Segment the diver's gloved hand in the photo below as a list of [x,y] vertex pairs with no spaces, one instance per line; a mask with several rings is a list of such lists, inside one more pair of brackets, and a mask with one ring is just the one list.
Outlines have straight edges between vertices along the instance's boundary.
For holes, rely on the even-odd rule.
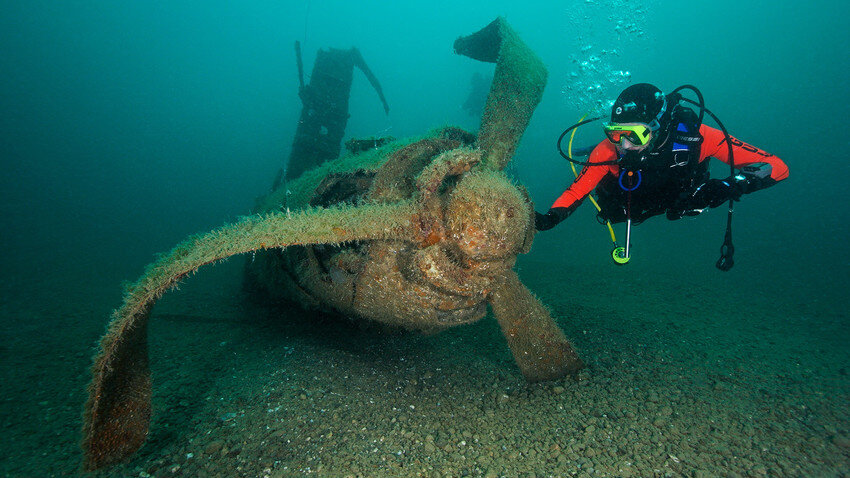
[[777,182],[771,178],[772,170],[772,166],[768,163],[754,163],[740,168],[740,174],[735,176],[736,183],[740,186],[744,194],[748,194],[758,190],[764,189],[771,186]]
[[542,214],[536,211],[535,212],[535,227],[537,231],[541,231],[548,230],[554,227],[555,223],[552,219],[548,214]]
[[535,226],[538,231],[542,231],[549,230],[569,216],[575,209],[575,207],[553,207],[545,214],[541,214],[535,211]]
[[730,177],[722,180],[718,179],[710,179],[696,189],[693,194],[690,201],[690,207],[693,209],[703,209],[707,207],[713,208],[721,205],[730,200],[739,200],[744,191],[743,186],[736,177]]

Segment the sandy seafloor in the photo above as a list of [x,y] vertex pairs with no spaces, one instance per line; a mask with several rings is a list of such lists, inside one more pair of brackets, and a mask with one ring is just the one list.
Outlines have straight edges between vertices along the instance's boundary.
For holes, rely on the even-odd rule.
[[[240,285],[241,258],[208,269],[165,296],[152,313],[150,339],[154,389],[154,415],[148,442],[131,461],[104,472],[102,476],[278,477],[311,474],[322,476],[850,476],[850,360],[846,351],[850,333],[842,303],[812,303],[781,290],[772,295],[723,286],[722,277],[701,288],[683,286],[688,277],[626,275],[613,266],[587,273],[521,258],[518,269],[523,280],[550,308],[589,366],[577,378],[530,386],[523,381],[493,318],[433,336],[383,332],[351,322],[320,317],[281,304],[263,305],[244,298]],[[117,305],[112,294],[97,298],[67,290],[50,300],[24,307],[25,298],[3,299],[2,362],[2,476],[64,476],[78,474],[80,418],[94,341],[105,326],[106,312]],[[638,293],[612,294],[652,281]],[[92,330],[92,314],[101,314],[104,323]]]

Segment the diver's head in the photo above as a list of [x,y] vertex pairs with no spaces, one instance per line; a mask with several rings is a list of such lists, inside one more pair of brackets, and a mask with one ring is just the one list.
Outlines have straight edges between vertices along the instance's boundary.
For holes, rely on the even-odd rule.
[[620,94],[612,106],[611,121],[603,126],[606,134],[610,142],[615,144],[620,153],[645,151],[654,144],[669,121],[670,115],[666,97],[655,85],[640,83],[628,87]]

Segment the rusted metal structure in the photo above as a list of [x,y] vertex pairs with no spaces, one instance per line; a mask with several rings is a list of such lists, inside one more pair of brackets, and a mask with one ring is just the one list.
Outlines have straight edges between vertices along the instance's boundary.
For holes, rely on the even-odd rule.
[[503,173],[541,97],[546,81],[545,66],[501,17],[477,33],[455,41],[455,52],[497,65],[477,136],[456,128],[444,128],[421,138],[391,142],[324,162],[273,190],[251,216],[212,232],[189,238],[149,267],[141,279],[128,289],[123,306],[116,310],[95,361],[86,409],[83,444],[86,469],[96,469],[130,457],[145,441],[150,420],[151,383],[147,347],[147,323],[155,301],[181,279],[202,266],[236,254],[257,253],[246,272],[257,287],[298,300],[304,305],[429,333],[484,318],[489,307],[500,326],[521,373],[530,381],[558,379],[581,368],[583,364],[549,313],[511,270],[518,254],[528,252],[534,236],[533,207],[526,192]]

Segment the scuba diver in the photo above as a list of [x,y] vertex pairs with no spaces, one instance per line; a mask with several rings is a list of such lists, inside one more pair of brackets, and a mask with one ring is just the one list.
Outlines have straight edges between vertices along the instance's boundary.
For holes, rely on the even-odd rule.
[[[546,214],[535,213],[537,231],[549,230],[568,217],[595,188],[597,198],[591,197],[597,207],[600,222],[608,224],[615,247],[613,258],[619,265],[628,262],[631,225],[640,223],[650,217],[665,213],[669,220],[698,215],[706,209],[717,207],[729,201],[729,214],[726,235],[717,267],[725,271],[732,267],[731,217],[733,201],[739,200],[742,195],[767,188],[788,177],[789,171],[785,163],[777,157],[730,136],[720,121],[704,105],[702,95],[696,87],[685,85],[667,94],[651,84],[643,83],[630,86],[621,93],[612,106],[610,122],[603,125],[606,138],[593,148],[586,163],[577,161],[561,149],[561,142],[566,134],[579,126],[602,118],[595,118],[580,122],[564,131],[558,141],[559,153],[570,161],[584,166],[570,187],[562,193]],[[722,179],[709,178],[708,160],[712,156],[730,165],[731,176]],[[626,247],[618,247],[610,223],[627,222]],[[719,130],[701,123],[706,112],[721,126]],[[691,90],[698,96],[699,103],[684,97],[679,92],[686,89]],[[698,113],[684,103],[698,105]]]

